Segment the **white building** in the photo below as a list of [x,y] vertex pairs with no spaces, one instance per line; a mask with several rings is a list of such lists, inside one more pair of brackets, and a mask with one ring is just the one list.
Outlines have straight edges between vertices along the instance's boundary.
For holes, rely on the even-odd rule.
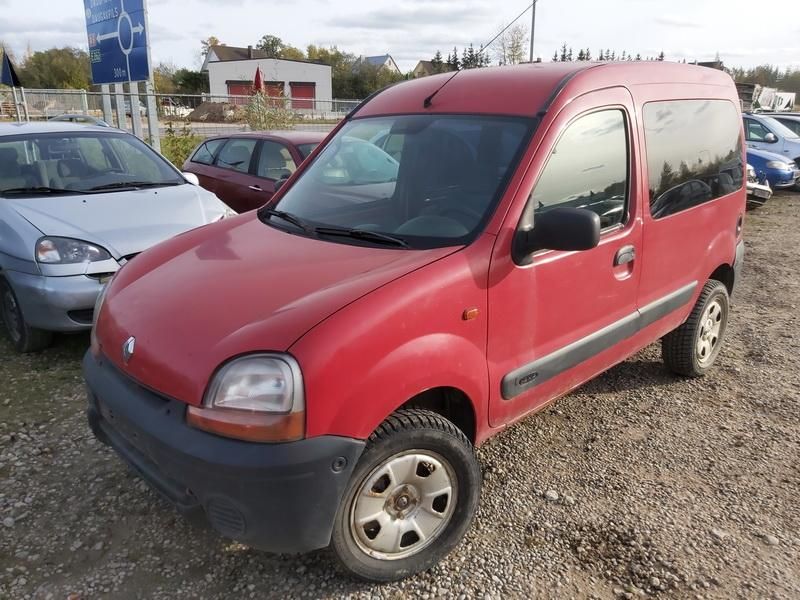
[[294,99],[293,108],[315,108],[314,100],[328,102],[332,100],[332,71],[330,66],[306,61],[266,58],[264,52],[253,47],[241,48],[225,46],[213,46],[209,50],[201,70],[208,73],[211,96],[249,95],[252,91],[254,79],[257,68],[261,67],[266,93],[272,96],[283,95]]

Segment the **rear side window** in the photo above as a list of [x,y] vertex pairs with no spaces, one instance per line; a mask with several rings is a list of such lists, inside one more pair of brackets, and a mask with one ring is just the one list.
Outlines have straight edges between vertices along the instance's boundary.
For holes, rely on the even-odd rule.
[[191,159],[191,162],[208,165],[214,164],[213,163],[216,153],[225,141],[224,139],[215,139],[204,142],[195,152]]
[[792,130],[795,134],[800,135],[800,118],[794,119],[786,118],[782,118],[776,117],[775,119],[783,125]]
[[740,118],[733,104],[723,100],[683,100],[647,103],[643,110],[648,161],[651,215],[658,219],[692,208],[740,189],[743,183],[744,164],[742,158],[742,147]]
[[532,194],[534,206],[534,215],[556,207],[571,207],[588,209],[599,214],[602,228],[612,227],[620,224],[625,220],[629,161],[625,116],[621,110],[614,109],[596,112],[580,117],[567,127],[554,148]]
[[282,144],[273,141],[263,140],[256,169],[257,176],[275,180],[279,180],[287,178],[295,171],[296,166],[288,149]]
[[253,152],[258,140],[245,138],[234,138],[227,141],[227,142],[220,152],[217,159],[217,166],[245,173],[249,171],[250,164]]
[[745,119],[745,129],[747,142],[748,141],[764,142],[768,134],[771,133],[763,124],[751,119]]

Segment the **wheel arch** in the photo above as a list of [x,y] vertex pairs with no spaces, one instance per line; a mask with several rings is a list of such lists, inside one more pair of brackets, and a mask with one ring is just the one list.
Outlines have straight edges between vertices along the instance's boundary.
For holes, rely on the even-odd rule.
[[447,386],[440,386],[431,388],[419,393],[402,404],[397,410],[414,408],[425,409],[440,415],[450,421],[463,432],[473,445],[476,443],[477,433],[477,416],[473,401],[466,393],[457,387]]

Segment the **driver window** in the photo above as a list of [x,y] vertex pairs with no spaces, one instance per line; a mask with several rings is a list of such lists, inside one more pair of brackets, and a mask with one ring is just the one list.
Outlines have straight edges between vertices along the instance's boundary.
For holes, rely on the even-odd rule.
[[552,152],[532,194],[534,205],[534,215],[556,207],[588,208],[599,215],[602,228],[608,228],[624,223],[627,211],[629,157],[625,117],[623,111],[615,109],[596,112],[579,118],[567,127]]
[[769,130],[758,122],[748,119],[746,131],[747,133],[746,139],[749,141],[764,142]]

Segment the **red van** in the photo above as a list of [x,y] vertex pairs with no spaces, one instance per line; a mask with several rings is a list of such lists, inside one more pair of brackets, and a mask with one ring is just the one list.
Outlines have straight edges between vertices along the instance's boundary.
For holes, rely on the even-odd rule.
[[266,551],[296,553],[331,545],[347,572],[372,581],[388,581],[428,568],[458,544],[474,517],[481,489],[481,471],[473,447],[660,338],[666,366],[681,376],[702,376],[714,363],[724,339],[731,295],[743,260],[742,230],[745,202],[742,123],[735,86],[727,74],[702,67],[649,63],[560,63],[471,70],[408,81],[370,97],[348,116],[263,209],[179,236],[142,254],[119,271],[98,303],[92,346],[82,365],[89,390],[89,421],[94,432],[182,511],[200,515],[220,533]]

